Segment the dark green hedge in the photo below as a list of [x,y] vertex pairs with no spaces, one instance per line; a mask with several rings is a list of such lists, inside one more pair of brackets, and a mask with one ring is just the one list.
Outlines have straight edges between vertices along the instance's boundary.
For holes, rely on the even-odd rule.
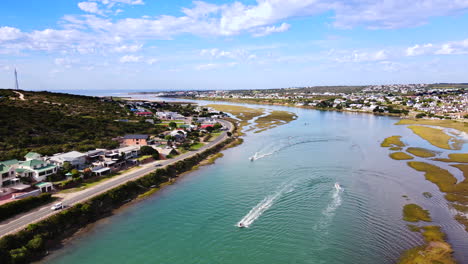
[[2,221],[24,212],[45,204],[52,201],[52,197],[50,193],[45,193],[38,196],[25,198],[20,200],[4,204],[0,206],[0,221]]
[[27,263],[39,259],[45,255],[47,248],[58,243],[62,239],[72,234],[79,229],[111,213],[113,209],[117,208],[135,198],[139,195],[150,190],[152,186],[167,182],[170,178],[174,178],[179,174],[187,171],[204,159],[209,156],[220,151],[224,147],[235,139],[229,138],[223,142],[201,153],[168,166],[164,169],[160,169],[136,180],[131,181],[112,189],[85,202],[74,206],[37,223],[29,225],[27,228],[15,234],[6,236],[0,239],[0,264],[10,264]]

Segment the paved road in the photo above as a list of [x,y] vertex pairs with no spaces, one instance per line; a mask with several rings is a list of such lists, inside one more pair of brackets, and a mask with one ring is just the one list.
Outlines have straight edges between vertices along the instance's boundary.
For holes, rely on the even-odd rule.
[[[109,190],[130,180],[134,180],[148,174],[158,168],[161,168],[197,154],[223,141],[227,138],[227,132],[224,132],[213,141],[205,145],[197,151],[191,152],[180,155],[173,159],[161,161],[157,161],[143,165],[142,168],[130,172],[110,179],[100,184],[88,189],[71,194],[61,201],[65,205],[70,206],[87,200]],[[0,225],[0,237],[14,232],[40,220],[59,212],[59,211],[50,211],[51,204],[49,204],[7,222],[6,221]],[[217,120],[230,130],[231,132],[233,128],[231,123],[223,120]],[[161,163],[161,167],[156,167],[154,166]]]

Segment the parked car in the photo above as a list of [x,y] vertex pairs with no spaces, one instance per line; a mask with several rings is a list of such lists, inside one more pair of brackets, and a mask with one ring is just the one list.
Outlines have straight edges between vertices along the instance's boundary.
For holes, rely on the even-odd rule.
[[161,167],[163,165],[159,163],[154,166],[156,167]]
[[59,210],[64,208],[63,204],[61,202],[59,203],[54,204],[51,208],[51,210]]

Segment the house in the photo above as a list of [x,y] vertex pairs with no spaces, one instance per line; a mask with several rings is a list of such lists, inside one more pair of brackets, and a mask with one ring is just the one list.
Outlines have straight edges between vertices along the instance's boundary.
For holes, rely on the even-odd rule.
[[18,161],[14,160],[9,161],[1,162],[0,163],[0,187],[10,185],[14,183],[16,180],[15,164],[16,166]]
[[56,173],[58,169],[57,165],[51,164],[48,163],[42,160],[41,160],[33,159],[35,160],[30,160],[22,162],[19,163],[17,171],[20,175],[32,176],[34,180],[38,181],[42,181],[46,179],[47,176],[51,175]]
[[42,155],[38,153],[34,152],[30,152],[28,153],[27,153],[24,157],[26,161],[36,159],[42,159]]
[[170,136],[174,137],[176,141],[181,142],[185,140],[187,133],[186,131],[182,130],[174,130],[170,132]]
[[108,151],[105,155],[108,158],[115,160],[119,159],[121,156],[122,155],[125,160],[136,158],[139,156],[140,152],[139,147],[137,146],[127,146],[129,147],[125,147]]
[[123,139],[123,145],[130,146],[134,146],[136,145],[141,146],[148,145],[149,136],[147,135],[142,135],[137,134],[133,135],[125,135]]
[[56,154],[49,158],[49,161],[54,164],[58,166],[63,166],[64,162],[69,162],[72,166],[81,169],[85,167],[87,155],[83,153],[76,151],[71,151],[71,152]]

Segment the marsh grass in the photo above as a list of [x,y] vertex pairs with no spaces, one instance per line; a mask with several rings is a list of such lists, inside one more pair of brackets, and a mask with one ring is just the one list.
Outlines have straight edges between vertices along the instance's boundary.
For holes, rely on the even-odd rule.
[[423,125],[438,126],[447,128],[451,128],[468,133],[468,123],[466,122],[459,122],[451,120],[437,120],[417,119],[403,119],[396,123],[396,125]]
[[383,142],[381,143],[381,147],[403,147],[406,145],[400,140],[401,138],[401,136],[390,136],[392,137],[385,138]]
[[272,111],[272,112],[265,116],[259,117],[256,121],[256,126],[259,130],[255,131],[255,133],[259,133],[272,128],[276,127],[280,125],[286,124],[296,119],[298,117],[293,113],[285,111]]
[[450,162],[467,163],[468,163],[468,153],[453,153],[448,155],[448,159],[441,159],[443,158],[437,159],[433,159],[437,161]]
[[403,207],[403,220],[407,221],[408,222],[418,222],[420,221],[431,222],[432,220],[430,216],[429,211],[423,209],[423,208],[416,204],[408,204]]
[[420,227],[412,225],[408,225],[409,229],[414,232],[422,232],[422,236],[424,237],[425,243],[424,245],[415,247],[406,251],[399,260],[398,264],[455,264],[456,262],[452,255],[453,250],[449,244],[445,240],[445,234],[441,230],[440,226],[428,226]]
[[395,160],[410,160],[414,158],[412,156],[407,154],[403,152],[394,152],[389,155],[390,157],[391,158]]
[[406,149],[406,151],[418,157],[425,158],[430,158],[436,156],[436,154],[435,152],[424,148],[410,147]]
[[451,141],[456,141],[456,139],[451,136],[450,136],[443,131],[443,130],[435,128],[423,126],[409,126],[407,127],[413,131],[413,133],[414,133],[430,143],[431,144],[437,147],[450,150],[453,149],[460,149],[460,148],[459,144],[454,144],[453,148],[450,144]]

